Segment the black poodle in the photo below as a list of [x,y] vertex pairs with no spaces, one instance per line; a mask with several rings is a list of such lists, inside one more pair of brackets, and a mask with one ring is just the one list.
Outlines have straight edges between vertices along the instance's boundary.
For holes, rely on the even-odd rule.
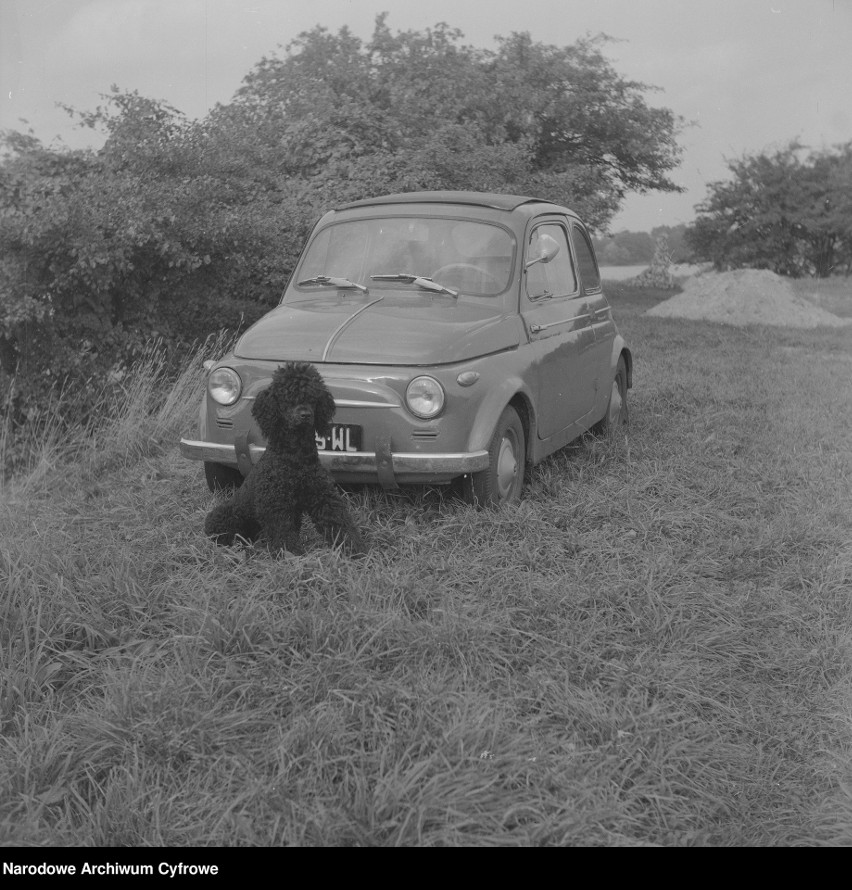
[[275,371],[270,387],[259,393],[251,411],[267,441],[266,451],[241,486],[228,501],[213,508],[205,519],[205,533],[223,545],[231,545],[237,535],[251,541],[264,532],[270,552],[278,552],[282,547],[294,554],[303,554],[299,536],[303,512],[308,515],[316,528],[331,545],[341,543],[351,555],[362,555],[365,551],[362,539],[350,516],[347,505],[328,472],[320,465],[314,431],[327,436],[336,406],[320,374],[311,364],[289,362]]

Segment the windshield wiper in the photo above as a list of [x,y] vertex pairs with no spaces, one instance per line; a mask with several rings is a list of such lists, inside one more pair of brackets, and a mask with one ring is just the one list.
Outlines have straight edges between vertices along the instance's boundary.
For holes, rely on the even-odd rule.
[[420,276],[408,273],[394,273],[392,274],[379,274],[370,276],[371,280],[390,281],[396,281],[415,285],[423,289],[435,292],[445,293],[458,298],[458,292],[450,289],[434,281],[430,278],[425,276]]
[[315,277],[303,280],[298,282],[298,286],[317,285],[342,288],[353,288],[368,293],[368,288],[360,284],[353,282],[346,278],[341,277],[315,276]]

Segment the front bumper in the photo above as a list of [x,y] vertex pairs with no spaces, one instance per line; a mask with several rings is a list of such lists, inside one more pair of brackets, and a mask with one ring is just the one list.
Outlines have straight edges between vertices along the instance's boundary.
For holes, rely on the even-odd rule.
[[[489,465],[489,454],[486,450],[462,453],[415,453],[391,452],[389,443],[381,442],[376,452],[352,452],[318,451],[321,464],[340,482],[379,483],[388,489],[400,484],[439,484],[446,483],[459,476],[487,469]],[[238,460],[238,450],[232,445],[193,440],[181,439],[180,449],[183,456],[189,459],[213,462],[238,467],[246,473],[246,462]],[[249,444],[247,450],[251,464],[256,464],[265,451],[265,447]]]

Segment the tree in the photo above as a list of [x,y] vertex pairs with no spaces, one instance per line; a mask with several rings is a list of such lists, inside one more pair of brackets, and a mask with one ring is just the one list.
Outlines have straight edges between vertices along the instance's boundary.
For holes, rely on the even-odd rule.
[[697,222],[686,232],[686,240],[698,259],[712,262],[717,269],[749,267],[765,268],[793,278],[808,274],[824,277],[852,259],[852,142],[834,150],[804,155],[804,148],[795,141],[770,155],[758,154],[727,163],[733,179],[711,183],[707,199],[697,206]]
[[575,207],[593,227],[604,227],[629,191],[680,190],[667,175],[678,164],[676,137],[683,123],[670,110],[649,107],[645,101],[646,86],[620,77],[602,53],[606,37],[584,39],[565,49],[533,42],[527,33],[501,38],[496,52],[462,45],[460,32],[443,23],[425,31],[390,33],[385,14],[378,16],[372,40],[364,45],[344,27],[335,35],[320,27],[300,35],[281,57],[265,58],[249,73],[231,105],[215,110],[215,122],[236,146],[247,139],[253,152],[288,178],[298,181],[310,198],[332,192],[346,198],[364,197],[371,192],[448,187],[530,192]]
[[642,94],[650,88],[640,83],[626,80],[616,73],[601,51],[609,39],[602,35],[577,41],[573,46],[560,48],[532,42],[529,34],[514,34],[500,41],[499,50],[489,63],[491,107],[505,129],[508,139],[529,138],[532,144],[532,174],[545,188],[554,189],[556,199],[575,206],[580,201],[586,205],[582,210],[592,226],[603,228],[628,192],[680,191],[667,175],[678,163],[679,151],[674,140],[683,122],[667,109],[648,107]]
[[852,142],[837,147],[835,152],[822,152],[811,156],[809,169],[803,183],[802,237],[807,241],[809,260],[817,276],[825,277],[844,265],[848,275],[852,264]]

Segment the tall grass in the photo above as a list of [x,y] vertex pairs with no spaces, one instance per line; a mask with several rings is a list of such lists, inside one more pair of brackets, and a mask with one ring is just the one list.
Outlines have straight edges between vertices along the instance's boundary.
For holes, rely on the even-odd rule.
[[[64,391],[51,390],[48,402],[38,414],[29,419],[24,428],[16,433],[13,422],[13,406],[18,380],[12,377],[0,417],[0,492],[9,473],[9,468],[13,468],[19,479],[24,479],[29,484],[34,484],[62,462],[74,459],[73,446],[66,435],[66,425],[62,420],[59,408]],[[79,442],[85,436],[77,435],[73,441]]]
[[[13,462],[10,452],[12,446],[11,411],[6,410],[0,428],[0,468],[16,465],[14,488],[19,492],[24,487],[31,489],[41,483],[52,484],[51,474],[66,475],[70,472],[98,473],[111,464],[132,462],[160,450],[196,415],[204,384],[203,359],[226,352],[229,335],[222,331],[194,349],[186,359],[176,364],[159,341],[153,341],[119,380],[105,385],[93,408],[91,422],[70,428],[60,409],[63,393],[54,391],[50,401],[26,429]],[[9,485],[9,477],[0,472],[0,493]],[[13,401],[15,384],[14,380],[6,397],[7,407]]]
[[663,293],[613,290],[617,315],[636,357],[629,443],[583,439],[532,471],[525,501],[511,510],[479,513],[438,491],[351,491],[351,505],[373,548],[356,562],[324,547],[308,528],[306,556],[286,558],[215,548],[201,534],[210,499],[198,467],[180,459],[175,440],[193,429],[200,378],[191,370],[175,385],[157,382],[156,363],[69,461],[57,461],[35,481],[13,479],[2,492],[0,542],[0,841],[19,844],[154,845],[814,845],[852,842],[850,723],[852,548],[852,333],[842,330],[765,332],[641,315]]

